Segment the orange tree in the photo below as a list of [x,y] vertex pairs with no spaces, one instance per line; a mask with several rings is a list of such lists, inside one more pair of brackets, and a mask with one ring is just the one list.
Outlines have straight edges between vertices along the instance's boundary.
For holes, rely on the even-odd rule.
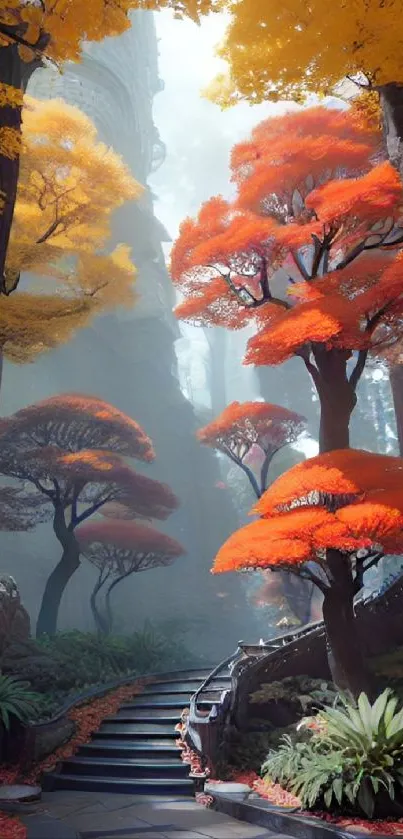
[[233,330],[254,322],[257,332],[248,342],[246,363],[258,365],[278,364],[295,355],[302,360],[314,383],[320,402],[320,451],[349,447],[349,421],[357,400],[356,389],[370,352],[379,353],[400,340],[402,324],[403,263],[401,214],[402,192],[399,176],[390,163],[380,160],[380,135],[374,126],[363,125],[354,112],[315,108],[264,121],[254,129],[250,140],[234,147],[231,159],[232,180],[236,188],[236,198],[229,202],[218,196],[204,203],[197,218],[184,221],[173,249],[171,271],[174,284],[185,299],[177,308],[177,316],[194,324],[227,326]]
[[[92,612],[98,630],[109,635],[113,627],[113,613],[111,605],[111,595],[119,584],[135,573],[172,564],[178,557],[184,554],[184,549],[177,541],[156,529],[134,521],[125,521],[120,518],[112,519],[105,521],[94,521],[83,524],[77,531],[77,537],[82,554],[98,569],[99,574],[90,599]],[[99,609],[97,597],[106,586],[104,612]]]
[[[233,402],[215,419],[196,433],[201,442],[226,455],[246,475],[257,498],[267,489],[270,465],[276,453],[286,446],[298,440],[305,428],[305,421],[303,417],[283,407],[262,402]],[[272,581],[266,580],[259,596],[263,598],[263,591],[269,591],[269,601],[279,595],[286,598],[292,611],[301,623],[309,622],[312,587],[302,581],[288,575],[281,575],[281,592],[277,590]],[[249,459],[254,455],[258,457],[260,468],[258,477]]]
[[258,502],[253,511],[259,515],[258,519],[232,535],[218,552],[213,569],[215,573],[248,569],[272,568],[284,570],[309,580],[319,588],[324,595],[323,614],[330,651],[330,664],[336,684],[341,688],[350,690],[354,695],[371,690],[362,655],[354,616],[353,599],[362,587],[365,571],[379,560],[380,555],[399,553],[403,548],[403,495],[401,478],[403,466],[403,459],[350,449],[325,453],[295,466],[275,481]]
[[32,486],[47,505],[54,532],[62,548],[62,556],[47,580],[37,622],[37,635],[55,633],[60,602],[67,583],[80,565],[80,550],[75,531],[78,526],[109,504],[113,504],[124,517],[165,519],[177,506],[177,499],[167,486],[134,471],[126,462],[125,458],[134,458],[146,462],[153,460],[154,454],[151,442],[136,422],[111,405],[93,397],[74,395],[60,395],[22,409],[12,416],[2,421],[0,431],[0,474]]
[[[198,439],[204,444],[223,453],[245,473],[257,498],[266,490],[268,474],[271,462],[276,453],[286,446],[296,442],[304,430],[305,422],[303,417],[283,407],[262,402],[233,402],[216,418],[197,432]],[[247,464],[248,456],[255,446],[262,452],[262,461],[258,480],[252,468]]]

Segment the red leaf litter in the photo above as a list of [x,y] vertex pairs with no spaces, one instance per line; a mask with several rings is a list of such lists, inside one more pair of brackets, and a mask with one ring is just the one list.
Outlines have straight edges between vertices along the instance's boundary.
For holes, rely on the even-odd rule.
[[0,812],[0,835],[1,839],[26,839],[27,833],[25,826],[21,823],[19,819]]
[[[104,718],[115,714],[123,702],[141,692],[147,680],[142,680],[133,685],[122,687],[110,692],[101,698],[92,700],[86,704],[72,709],[66,716],[76,723],[76,731],[70,740],[49,756],[38,763],[28,772],[18,765],[9,766],[5,765],[0,767],[0,784],[13,784],[17,783],[36,784],[42,773],[51,771],[60,761],[70,758],[80,746],[88,742],[91,736],[100,726]],[[26,839],[27,835],[26,828],[17,817],[11,816],[0,811],[0,839]]]

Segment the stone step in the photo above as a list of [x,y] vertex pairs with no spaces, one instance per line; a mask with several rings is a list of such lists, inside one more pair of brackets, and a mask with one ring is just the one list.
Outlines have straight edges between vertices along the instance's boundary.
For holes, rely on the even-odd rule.
[[103,792],[149,795],[164,795],[193,796],[194,792],[194,784],[190,778],[175,778],[171,779],[149,778],[104,778],[96,776],[88,776],[50,773],[45,776],[42,786],[46,791],[53,791],[58,789]]
[[[144,690],[141,695],[149,694],[172,693],[183,693],[192,695],[194,693],[199,689],[204,679],[191,679],[186,681],[180,680],[176,681],[156,682],[154,681],[145,686]],[[208,687],[208,689],[214,688],[223,690],[228,688],[231,681],[231,676],[220,676],[213,680]]]
[[174,778],[187,778],[189,774],[189,767],[181,761],[179,756],[171,761],[163,760],[131,758],[90,757],[78,755],[63,762],[61,773],[69,775],[77,775],[125,778],[166,778],[170,780]]
[[105,722],[125,721],[144,721],[155,720],[158,725],[159,719],[175,725],[180,719],[185,706],[166,707],[162,706],[146,705],[145,707],[137,706],[133,708],[128,708],[122,705],[116,714],[110,717],[106,718]]
[[[181,708],[188,707],[192,694],[184,692],[172,693],[154,692],[156,693],[141,694],[136,698],[125,703],[120,707],[123,709],[132,709],[140,707],[148,707],[152,706],[159,707],[176,707],[181,706]],[[202,700],[218,701],[225,687],[217,689],[213,688],[199,694]]]
[[175,740],[152,738],[145,740],[133,740],[97,738],[96,734],[93,739],[88,743],[80,747],[78,751],[78,755],[87,756],[124,757],[133,756],[141,759],[145,758],[166,759],[173,757],[177,759],[179,751],[175,743]]
[[[158,721],[153,721],[152,723],[138,722],[134,723],[116,722],[103,723],[97,733],[97,738],[101,737],[138,738],[142,739],[151,737],[175,739],[174,724],[168,725]],[[175,723],[178,721],[175,717]]]
[[181,714],[183,709],[176,709],[176,712],[168,709],[158,709],[150,708],[146,710],[130,710],[126,711],[123,709],[117,712],[117,714],[106,718],[104,724],[123,724],[128,723],[153,724],[158,727],[161,725],[170,725],[174,728],[176,724],[180,721]]

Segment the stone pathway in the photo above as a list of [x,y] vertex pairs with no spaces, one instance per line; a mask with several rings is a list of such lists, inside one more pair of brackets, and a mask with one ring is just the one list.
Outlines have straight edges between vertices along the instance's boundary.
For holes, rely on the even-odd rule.
[[190,798],[181,798],[88,792],[60,790],[52,793],[44,793],[37,813],[25,819],[28,829],[28,837],[34,839],[74,839],[75,834],[82,839],[274,839],[273,833],[260,827],[241,822],[203,807]]

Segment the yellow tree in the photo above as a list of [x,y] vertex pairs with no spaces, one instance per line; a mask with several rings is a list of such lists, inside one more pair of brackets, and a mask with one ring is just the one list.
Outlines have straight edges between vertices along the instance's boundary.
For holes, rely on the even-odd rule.
[[[57,100],[42,102],[28,99],[24,113],[23,148],[17,202],[4,276],[5,295],[0,306],[0,350],[5,357],[16,362],[32,361],[42,352],[68,340],[78,328],[86,325],[93,316],[114,305],[131,303],[134,299],[133,286],[135,271],[126,245],[120,245],[108,252],[104,245],[110,234],[110,219],[114,209],[126,201],[140,196],[142,188],[133,178],[121,158],[96,139],[96,130],[90,119],[77,109]],[[19,276],[23,271],[28,289],[10,294],[18,286]]]
[[223,4],[231,14],[229,27],[218,54],[229,63],[229,76],[217,78],[210,90],[211,96],[223,106],[245,99],[252,102],[283,99],[302,101],[308,93],[332,94],[343,79],[353,79],[360,84],[368,85],[379,94],[383,112],[389,156],[402,169],[403,111],[403,64],[401,58],[403,43],[401,20],[403,9],[403,0],[383,0],[379,2],[364,0],[344,0],[337,4],[337,15],[334,5],[317,0],[307,3],[302,0],[284,0],[280,3],[273,0],[224,0]]
[[17,190],[21,136],[21,116],[23,96],[32,73],[47,60],[60,65],[65,60],[80,61],[83,40],[98,42],[106,37],[122,34],[130,25],[129,13],[132,9],[172,8],[178,16],[187,15],[197,21],[200,15],[221,4],[219,0],[137,0],[0,0],[0,101],[0,217],[0,295],[3,291],[3,277]]

